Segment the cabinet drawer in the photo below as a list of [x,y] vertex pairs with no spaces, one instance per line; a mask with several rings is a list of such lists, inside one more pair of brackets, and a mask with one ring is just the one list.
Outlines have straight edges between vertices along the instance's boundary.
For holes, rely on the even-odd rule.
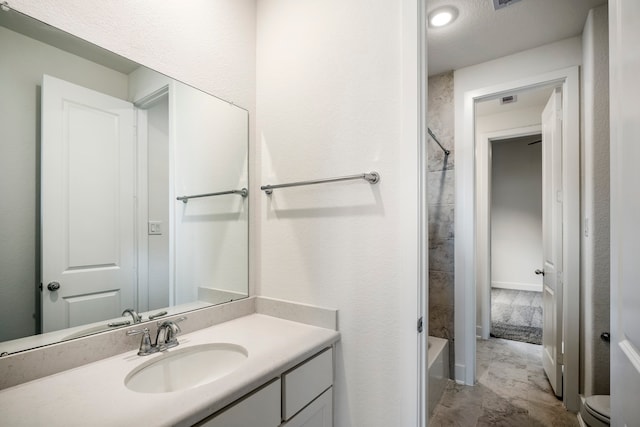
[[331,386],[333,382],[333,348],[329,348],[288,372],[282,376],[283,384],[282,416],[285,421],[288,420]]
[[281,380],[277,379],[255,392],[235,403],[231,406],[221,412],[206,419],[195,425],[197,426],[204,427],[276,427],[280,425],[281,419],[280,409],[281,397]]

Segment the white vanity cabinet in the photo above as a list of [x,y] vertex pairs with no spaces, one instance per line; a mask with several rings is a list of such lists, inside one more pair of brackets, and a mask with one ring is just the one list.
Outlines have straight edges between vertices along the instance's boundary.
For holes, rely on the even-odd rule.
[[292,417],[289,421],[285,421],[282,425],[282,427],[333,427],[333,391],[331,387],[313,401],[299,413]]
[[[108,427],[129,425],[190,427],[195,425],[213,427],[332,427],[332,401],[334,346],[341,339],[333,324],[330,328],[297,322],[260,313],[253,313],[185,334],[178,347],[148,358],[136,356],[137,350],[132,350],[69,370],[0,390],[0,425],[64,427],[79,425],[81,419],[93,427]],[[203,375],[199,385],[169,392],[144,393],[128,387],[127,379],[153,365],[167,367],[166,360],[181,361],[177,365],[190,368],[185,374]],[[204,364],[193,363],[183,356],[198,354],[205,347],[217,348],[224,343],[245,349],[246,359],[234,368],[226,360],[208,353]],[[324,322],[322,315],[335,320],[335,312],[321,313],[302,311],[300,315]],[[287,313],[300,311],[299,307],[276,305],[271,309]],[[51,390],[64,390],[66,399],[51,402]],[[23,366],[31,366],[40,358],[58,350],[54,349],[28,359]],[[222,368],[233,370],[220,378],[214,375]],[[105,411],[105,401],[123,410]],[[0,388],[7,372],[0,366]],[[223,318],[228,313],[223,310],[219,313]],[[8,356],[9,361],[22,355]],[[102,342],[102,334],[94,337]],[[88,348],[99,349],[92,344]],[[62,364],[62,358],[55,363]]]
[[281,413],[280,409],[281,401],[281,380],[278,378],[270,383],[242,398],[242,399],[220,413],[202,421],[196,425],[202,427],[278,427],[281,422]]
[[328,347],[295,367],[281,374],[278,378],[250,393],[220,412],[196,424],[197,426],[216,427],[333,427],[333,349]]
[[332,349],[327,349],[282,375],[283,396],[282,403],[283,426],[292,427],[332,427],[332,411],[333,355]]

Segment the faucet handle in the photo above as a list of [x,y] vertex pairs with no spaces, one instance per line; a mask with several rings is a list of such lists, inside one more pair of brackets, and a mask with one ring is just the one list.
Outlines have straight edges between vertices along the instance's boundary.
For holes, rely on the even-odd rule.
[[167,315],[169,313],[166,311],[162,311],[151,315],[149,315],[149,320],[154,320],[157,318],[159,318]]
[[143,336],[140,345],[138,355],[141,356],[145,356],[156,352],[157,348],[152,345],[148,327],[143,329],[141,330],[132,330],[125,332],[129,336],[139,335],[142,334]]
[[183,316],[175,319],[170,319],[158,321],[157,320],[156,324],[158,327],[165,325],[164,326],[171,324],[176,324],[185,320],[187,320],[187,316]]
[[141,323],[142,319],[142,316],[137,313],[135,309],[129,308],[128,308],[123,311],[122,316],[124,316],[128,314],[132,316],[134,324],[135,323]]
[[162,322],[158,322],[158,333],[156,339],[156,346],[160,351],[177,346],[179,344],[176,337],[181,332],[181,328],[176,324],[187,319],[185,316],[179,318],[171,320],[166,320]]

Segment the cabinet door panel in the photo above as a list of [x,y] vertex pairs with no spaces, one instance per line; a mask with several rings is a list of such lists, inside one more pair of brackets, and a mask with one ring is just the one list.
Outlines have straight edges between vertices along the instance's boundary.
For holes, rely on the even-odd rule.
[[283,375],[284,386],[283,419],[287,420],[290,418],[323,392],[332,385],[333,379],[333,354],[332,349],[327,349],[306,362]]
[[333,401],[332,388],[331,387],[289,421],[283,424],[282,427],[333,427]]
[[279,427],[281,419],[281,380],[277,379],[261,389],[247,397],[220,413],[198,423],[197,426],[204,427]]

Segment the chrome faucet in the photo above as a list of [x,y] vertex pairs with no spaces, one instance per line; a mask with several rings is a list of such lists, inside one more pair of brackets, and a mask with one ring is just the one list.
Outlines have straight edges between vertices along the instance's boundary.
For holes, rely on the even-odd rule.
[[131,315],[133,319],[133,323],[135,324],[137,323],[141,323],[142,319],[142,316],[138,314],[135,310],[131,308],[128,308],[123,311],[122,316],[124,316],[127,314]]
[[176,323],[186,319],[185,316],[181,318],[174,320],[176,321],[167,320],[158,325],[156,340],[156,346],[158,349],[160,351],[174,347],[179,344],[176,337],[181,331],[180,327]]
[[138,353],[139,356],[145,356],[177,346],[179,343],[176,337],[182,331],[176,323],[177,323],[187,319],[185,316],[174,320],[166,320],[161,323],[158,321],[158,326],[155,345],[151,343],[150,333],[148,328],[144,328],[140,330],[132,330],[126,332],[128,336],[143,334]]

